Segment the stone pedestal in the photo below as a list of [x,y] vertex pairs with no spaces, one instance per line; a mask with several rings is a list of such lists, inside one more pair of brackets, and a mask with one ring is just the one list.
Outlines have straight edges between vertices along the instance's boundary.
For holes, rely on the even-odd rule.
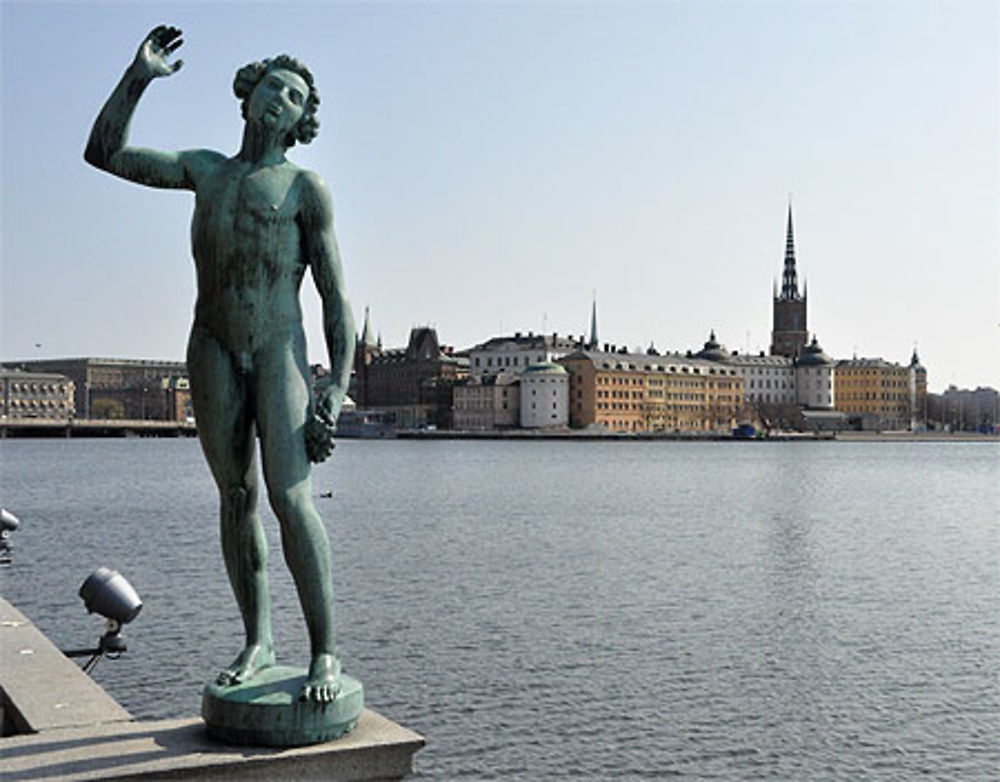
[[208,736],[203,720],[195,718],[138,722],[53,645],[24,615],[0,596],[0,722],[4,729],[0,742],[0,780],[84,779],[233,780],[323,780],[327,782],[369,782],[401,779],[412,772],[413,755],[425,745],[425,738],[369,710],[362,711],[354,730],[334,741],[287,749],[226,745]]
[[221,686],[211,683],[204,688],[202,699],[202,715],[209,733],[214,739],[231,744],[285,748],[311,745],[332,740],[352,730],[364,710],[363,686],[355,679],[343,674],[341,690],[334,702],[326,704],[299,701],[298,697],[307,677],[304,669],[285,666],[274,666],[257,673],[249,682],[233,686]]

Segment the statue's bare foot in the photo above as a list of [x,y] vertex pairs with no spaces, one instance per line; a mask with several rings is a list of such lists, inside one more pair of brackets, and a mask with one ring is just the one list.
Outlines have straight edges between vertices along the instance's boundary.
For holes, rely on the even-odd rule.
[[275,664],[275,654],[273,648],[270,644],[253,644],[246,647],[227,668],[220,672],[216,679],[216,684],[223,686],[234,686],[249,680],[260,671]]
[[341,668],[339,660],[333,655],[324,653],[314,656],[311,662],[308,675],[299,697],[300,701],[308,701],[318,703],[330,703],[334,701],[339,693],[341,686]]

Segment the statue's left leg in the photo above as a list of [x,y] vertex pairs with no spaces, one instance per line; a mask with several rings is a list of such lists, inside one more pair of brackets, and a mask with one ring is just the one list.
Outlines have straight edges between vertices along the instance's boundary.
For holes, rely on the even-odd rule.
[[259,353],[256,358],[254,395],[264,474],[270,503],[280,523],[284,557],[294,579],[310,636],[311,652],[310,670],[301,698],[318,702],[329,702],[335,699],[340,687],[340,664],[336,653],[333,623],[333,597],[331,553],[327,533],[314,505],[310,463],[306,451],[304,427],[310,413],[309,371],[305,356],[304,338],[300,336],[277,342],[270,350]]

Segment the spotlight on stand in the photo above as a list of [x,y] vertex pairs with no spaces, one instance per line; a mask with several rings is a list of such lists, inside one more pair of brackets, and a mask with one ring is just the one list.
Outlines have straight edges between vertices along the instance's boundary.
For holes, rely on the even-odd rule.
[[89,613],[98,613],[106,618],[106,630],[99,640],[98,648],[92,649],[69,650],[63,653],[70,657],[90,656],[90,660],[83,666],[84,672],[90,673],[102,657],[107,656],[116,658],[127,649],[125,640],[121,633],[123,625],[132,621],[139,613],[142,607],[142,603],[136,591],[120,573],[101,566],[89,576],[80,588],[79,593]]

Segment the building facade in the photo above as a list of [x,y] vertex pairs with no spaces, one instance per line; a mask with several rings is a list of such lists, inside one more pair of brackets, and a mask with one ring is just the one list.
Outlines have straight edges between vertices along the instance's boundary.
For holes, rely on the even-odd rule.
[[18,367],[28,371],[57,373],[68,377],[74,385],[74,409],[76,417],[84,419],[187,420],[190,408],[186,366],[184,362],[97,358],[73,358],[32,360],[17,362]]
[[36,419],[57,420],[69,420],[75,416],[74,389],[74,382],[64,375],[51,372],[32,372],[15,369],[0,368],[0,415],[6,420]]
[[512,372],[503,374],[467,378],[455,385],[453,395],[454,402],[453,415],[454,428],[462,430],[477,431],[518,427],[520,421],[520,401],[519,380]]
[[796,402],[799,406],[809,410],[830,409],[834,407],[835,395],[834,377],[835,371],[835,361],[824,352],[814,336],[810,344],[805,346],[794,363]]
[[779,405],[796,403],[796,394],[794,364],[793,359],[780,355],[767,355],[762,352],[756,355],[744,354],[727,351],[725,347],[719,343],[713,330],[701,349],[693,356],[699,359],[727,365],[733,368],[744,380],[744,401],[750,405],[772,404]]
[[853,358],[839,361],[835,364],[834,381],[835,408],[855,420],[854,426],[884,430],[904,430],[911,428],[916,399],[911,395],[914,384],[911,367],[889,362],[881,358]]
[[749,355],[729,352],[716,340],[714,330],[701,350],[694,354],[696,358],[732,368],[744,381],[744,407],[741,417],[747,421],[753,421],[767,428],[799,428],[803,421],[801,413],[805,410],[816,411],[829,411],[833,408],[835,362],[823,351],[815,337],[801,350],[796,358],[780,355]]
[[615,432],[729,432],[734,425],[743,403],[744,382],[735,369],[706,360],[674,354],[659,355],[579,350],[558,360],[569,371],[569,424],[576,429],[596,425]]
[[532,365],[553,361],[581,347],[582,339],[559,335],[555,333],[546,335],[516,332],[513,336],[504,336],[492,338],[474,347],[469,350],[469,374],[478,378],[507,372],[520,373]]
[[1000,395],[997,390],[990,387],[978,387],[974,389],[961,389],[951,384],[940,396],[940,420],[949,431],[977,431],[986,433],[995,431],[1000,421]]
[[434,328],[420,327],[411,330],[408,344],[405,348],[384,350],[362,339],[359,346],[360,356],[356,355],[354,398],[359,409],[378,409],[388,414],[398,427],[415,428],[430,426],[452,428],[453,388],[468,375],[468,359],[456,356],[450,347],[441,345]]
[[520,375],[520,427],[531,429],[568,426],[569,420],[569,374],[564,367],[553,362],[545,362],[529,366]]

